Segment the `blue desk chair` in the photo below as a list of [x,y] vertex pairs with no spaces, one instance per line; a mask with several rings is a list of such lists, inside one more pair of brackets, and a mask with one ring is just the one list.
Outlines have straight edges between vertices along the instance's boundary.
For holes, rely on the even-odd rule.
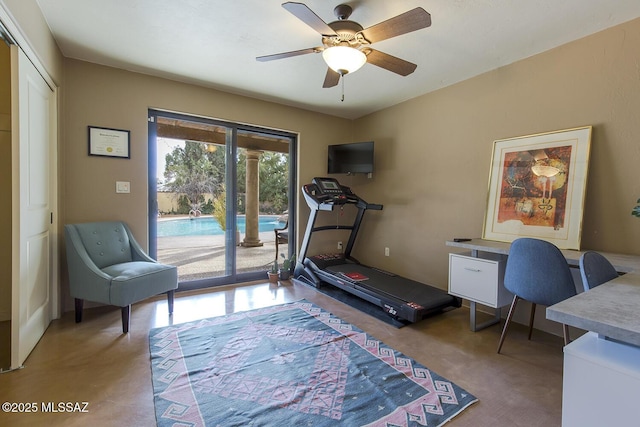
[[75,300],[75,311],[76,323],[81,322],[84,300],[121,307],[123,333],[129,332],[131,304],[155,295],[167,292],[169,315],[173,312],[174,291],[178,286],[177,267],[158,263],[147,255],[136,241],[127,225],[122,222],[96,222],[94,223],[72,224],[65,225],[65,237],[70,293]]
[[[503,343],[517,303],[521,299],[532,302],[529,327],[529,338],[531,340],[536,304],[550,306],[576,295],[575,285],[567,261],[559,249],[554,245],[543,240],[528,238],[521,238],[512,242],[507,260],[504,279],[504,285],[514,296],[500,339],[497,352],[500,353]],[[569,343],[568,325],[563,325],[564,345]]]
[[579,264],[584,290],[587,291],[606,282],[618,277],[618,273],[611,263],[601,254],[593,251],[586,252],[580,257]]

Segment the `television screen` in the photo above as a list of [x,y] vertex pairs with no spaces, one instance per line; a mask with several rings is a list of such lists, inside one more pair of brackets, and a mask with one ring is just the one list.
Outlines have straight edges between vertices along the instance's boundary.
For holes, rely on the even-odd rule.
[[328,174],[351,173],[372,173],[374,162],[374,141],[363,142],[333,145],[328,146]]

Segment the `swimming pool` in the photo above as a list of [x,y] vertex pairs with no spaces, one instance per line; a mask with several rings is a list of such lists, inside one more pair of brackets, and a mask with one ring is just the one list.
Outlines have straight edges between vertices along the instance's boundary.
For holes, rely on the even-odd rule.
[[[179,219],[162,221],[158,221],[157,226],[157,237],[195,236],[210,235],[223,235],[224,233],[219,224],[212,216],[205,216],[203,217],[188,219]],[[284,226],[284,223],[278,221],[278,216],[259,216],[259,232],[271,231],[275,228],[280,228]],[[245,233],[246,222],[244,216],[237,218],[238,231]]]

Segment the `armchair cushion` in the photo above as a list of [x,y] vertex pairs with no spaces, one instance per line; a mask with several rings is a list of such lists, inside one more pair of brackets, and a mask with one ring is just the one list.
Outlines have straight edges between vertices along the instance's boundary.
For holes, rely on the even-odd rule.
[[110,265],[132,261],[132,257],[131,246],[127,232],[123,224],[118,222],[100,222],[96,223],[74,224],[85,250],[95,265],[100,269]]
[[167,291],[167,283],[177,283],[177,269],[172,266],[157,263],[138,261],[134,261],[105,267],[102,271],[111,276],[111,282],[109,299],[111,304],[121,307]]

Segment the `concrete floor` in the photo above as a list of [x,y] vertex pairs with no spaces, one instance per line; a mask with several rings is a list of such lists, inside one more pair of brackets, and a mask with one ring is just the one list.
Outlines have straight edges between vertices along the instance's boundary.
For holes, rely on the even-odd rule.
[[298,300],[304,298],[344,319],[474,394],[480,400],[447,424],[454,427],[469,426],[559,426],[561,422],[562,378],[562,338],[535,330],[531,341],[527,341],[527,328],[517,324],[512,325],[500,356],[495,352],[502,325],[496,325],[475,333],[469,330],[469,310],[463,307],[399,329],[357,311],[306,286],[284,282],[280,285],[257,283],[176,294],[174,317],[168,317],[166,298],[157,297],[134,305],[132,311],[131,332],[125,336],[121,332],[120,309],[110,307],[86,309],[83,322],[76,325],[72,311],[53,322],[26,362],[24,369],[0,375],[0,402],[34,402],[38,408],[44,402],[88,402],[87,413],[0,413],[1,426],[155,426],[148,337],[150,328],[179,323]]

